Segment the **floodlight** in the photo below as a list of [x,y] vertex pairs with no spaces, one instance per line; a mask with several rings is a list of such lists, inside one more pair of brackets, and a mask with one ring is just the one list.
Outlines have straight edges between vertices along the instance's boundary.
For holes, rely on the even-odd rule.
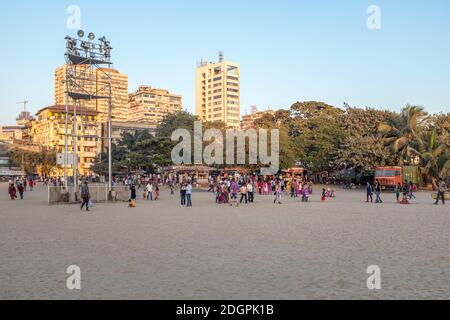
[[86,50],[89,50],[90,48],[89,44],[83,41],[81,43],[81,47]]
[[80,36],[80,38],[84,37],[84,31],[83,30],[79,30],[77,34],[79,38]]
[[88,39],[92,41],[96,38],[95,37],[94,33],[90,32],[88,35]]

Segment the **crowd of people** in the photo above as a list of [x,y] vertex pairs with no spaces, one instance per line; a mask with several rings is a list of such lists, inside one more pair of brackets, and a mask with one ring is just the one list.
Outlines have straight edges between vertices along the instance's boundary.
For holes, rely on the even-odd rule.
[[[255,202],[255,195],[264,196],[274,196],[273,204],[282,204],[282,200],[283,196],[294,198],[301,197],[302,202],[308,202],[313,191],[311,182],[299,177],[285,177],[281,176],[275,177],[259,177],[255,175],[249,176],[244,175],[236,177],[218,177],[214,178],[210,177],[209,191],[214,193],[215,202],[218,204],[238,205],[243,203],[247,204]],[[337,195],[334,189],[329,188],[324,191],[322,200],[324,201],[328,198],[333,198]]]
[[22,177],[14,180],[9,180],[9,183],[8,192],[12,201],[17,199],[17,194],[19,194],[20,200],[24,200],[24,198],[25,192],[30,191],[32,192],[35,185],[35,181],[31,178]]
[[[234,175],[210,176],[208,180],[209,186],[208,192],[214,193],[215,204],[225,204],[229,206],[254,203],[256,196],[273,196],[273,204],[282,204],[283,197],[300,198],[302,202],[308,202],[313,193],[313,183],[303,177],[291,176],[287,177],[279,176],[265,177],[246,174],[242,175]],[[115,188],[120,182],[130,190],[129,207],[136,207],[138,190],[142,190],[143,201],[158,201],[160,197],[160,188],[165,185],[170,191],[170,195],[174,197],[175,189],[179,189],[180,195],[180,205],[184,207],[193,207],[193,201],[192,196],[194,187],[197,183],[195,176],[173,174],[165,176],[158,174],[151,174],[147,176],[127,176],[120,180],[114,177],[112,183]],[[32,191],[36,184],[36,180],[32,178],[21,177],[10,181],[8,190],[11,200],[19,198],[23,201],[26,191]],[[398,183],[394,189],[396,202],[400,204],[407,204],[416,199],[417,186],[410,180],[403,183]],[[374,184],[367,182],[366,189],[366,202],[381,204],[382,200],[383,187],[379,180],[375,180]],[[80,191],[82,202],[80,209],[86,208],[87,212],[91,206],[88,182],[97,182],[93,180],[83,179],[79,181]],[[446,182],[439,181],[435,204],[437,205],[440,201],[445,205]],[[335,189],[329,187],[322,189],[321,202],[337,197]],[[45,178],[41,180],[44,185],[64,186],[64,178],[56,178]]]

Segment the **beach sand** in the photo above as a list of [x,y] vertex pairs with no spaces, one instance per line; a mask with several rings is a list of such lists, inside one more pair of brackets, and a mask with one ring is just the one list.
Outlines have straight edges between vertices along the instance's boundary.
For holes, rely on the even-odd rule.
[[[366,204],[364,190],[337,190],[337,198],[321,203],[318,185],[309,203],[284,197],[282,205],[273,205],[273,196],[257,197],[255,204],[232,207],[215,204],[212,193],[193,193],[194,208],[180,207],[178,193],[173,196],[163,189],[160,201],[150,202],[138,201],[138,208],[127,208],[127,203],[107,204],[96,204],[90,214],[80,211],[77,205],[47,206],[46,201],[46,189],[40,185],[37,191],[26,193],[24,201],[8,201],[7,185],[1,184],[0,192],[0,299],[450,299],[450,204],[433,206],[429,192],[417,193],[417,200],[406,206],[395,204],[395,194],[383,194],[385,204]],[[66,270],[71,264],[81,267],[81,291],[71,291],[66,288]],[[367,287],[367,268],[372,265],[381,267],[381,290],[370,291]]]

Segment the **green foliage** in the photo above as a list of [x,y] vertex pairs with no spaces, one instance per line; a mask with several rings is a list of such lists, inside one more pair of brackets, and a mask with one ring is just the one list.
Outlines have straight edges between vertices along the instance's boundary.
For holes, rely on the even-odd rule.
[[[435,178],[448,176],[450,172],[449,152],[450,138],[450,114],[443,114],[428,116],[421,107],[408,106],[399,113],[368,108],[364,109],[346,106],[345,110],[320,102],[310,101],[294,103],[289,110],[279,110],[272,115],[267,113],[253,124],[255,129],[280,129],[280,169],[286,169],[300,162],[311,172],[332,171],[347,168],[353,168],[362,173],[371,173],[376,166],[400,165],[419,161],[424,175]],[[186,129],[193,135],[195,122],[198,118],[188,112],[167,115],[156,130],[156,136],[152,136],[146,131],[139,131],[133,134],[125,133],[118,144],[113,146],[113,172],[130,172],[142,170],[152,172],[158,167],[171,165],[171,151],[178,142],[171,142],[172,133],[177,129]],[[204,131],[211,128],[219,129],[224,138],[226,147],[226,125],[221,122],[207,122],[202,125]],[[98,160],[93,169],[98,173],[107,171],[107,155],[102,155],[102,161]],[[246,144],[246,166],[252,168],[248,163],[248,138]],[[204,147],[213,141],[203,142]],[[215,165],[220,169],[226,165]],[[270,134],[268,143],[270,151]]]
[[26,174],[35,174],[38,167],[41,167],[42,174],[46,175],[50,175],[52,170],[56,165],[56,151],[49,149],[44,149],[40,152],[30,151],[22,149],[16,148],[10,151],[8,155],[13,166],[22,168]]

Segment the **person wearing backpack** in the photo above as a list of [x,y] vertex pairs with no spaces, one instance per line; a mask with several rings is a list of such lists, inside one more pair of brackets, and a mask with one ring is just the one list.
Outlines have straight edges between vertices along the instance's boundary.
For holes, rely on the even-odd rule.
[[81,210],[83,210],[83,207],[86,206],[86,211],[89,211],[89,202],[90,196],[89,189],[87,181],[85,181],[81,188],[81,192],[82,202],[80,209]]

